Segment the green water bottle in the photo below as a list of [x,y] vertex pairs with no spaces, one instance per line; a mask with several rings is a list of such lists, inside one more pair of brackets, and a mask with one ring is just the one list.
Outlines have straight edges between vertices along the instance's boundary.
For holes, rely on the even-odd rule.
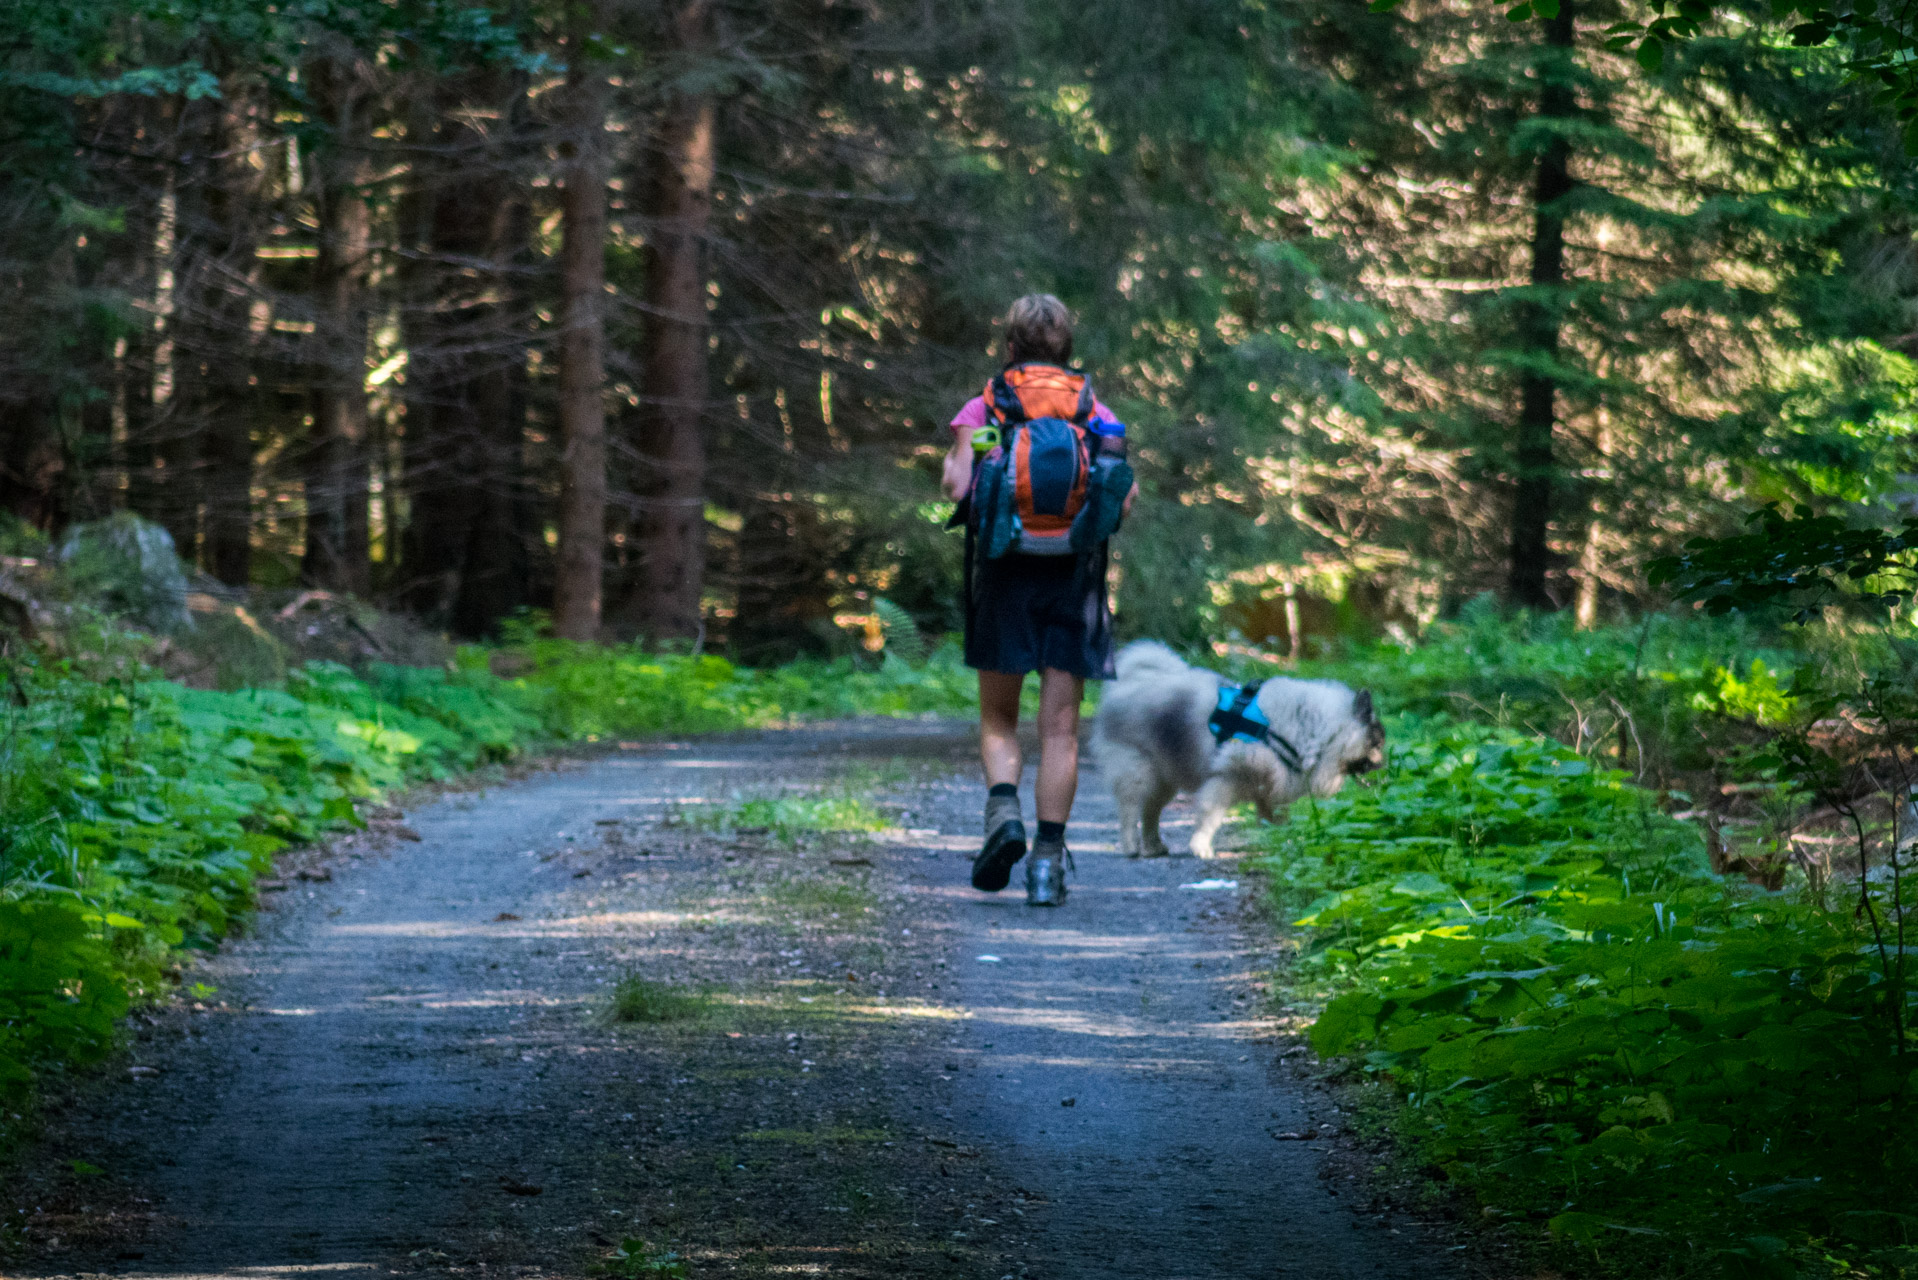
[[971,448],[976,455],[982,455],[1001,445],[1001,432],[997,426],[985,425],[974,429],[971,439]]

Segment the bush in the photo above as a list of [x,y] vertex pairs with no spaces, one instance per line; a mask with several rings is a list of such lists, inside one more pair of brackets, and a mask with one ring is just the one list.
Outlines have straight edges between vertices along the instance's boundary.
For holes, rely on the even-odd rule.
[[[1809,713],[1776,668],[1805,658],[1782,649],[1758,657],[1712,625],[1649,624],[1671,666],[1621,661],[1625,634],[1580,636],[1522,621],[1506,629],[1482,617],[1440,636],[1432,651],[1363,653],[1345,672],[1378,687],[1383,701],[1428,712],[1395,719],[1391,767],[1375,785],[1295,809],[1291,824],[1256,836],[1275,895],[1306,934],[1290,978],[1299,997],[1327,1001],[1312,1033],[1317,1049],[1352,1061],[1402,1094],[1401,1136],[1497,1213],[1548,1221],[1555,1235],[1629,1274],[1866,1274],[1905,1274],[1918,1260],[1907,1244],[1918,1172],[1912,1020],[1917,1014],[1898,941],[1913,890],[1899,874],[1856,881],[1839,909],[1800,876],[1778,893],[1714,874],[1703,831],[1666,813],[1674,798],[1606,765],[1610,741],[1571,743],[1440,714],[1447,682],[1508,690],[1507,710],[1550,705],[1539,688],[1603,691],[1642,707],[1661,697],[1675,722],[1709,746],[1765,738]],[[1723,752],[1714,764],[1749,788],[1790,791],[1773,747]]]

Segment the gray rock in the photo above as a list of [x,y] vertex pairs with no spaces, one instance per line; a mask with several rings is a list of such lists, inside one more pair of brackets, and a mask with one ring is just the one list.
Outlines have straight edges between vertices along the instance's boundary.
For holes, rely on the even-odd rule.
[[189,573],[179,558],[172,537],[164,527],[129,512],[118,512],[104,519],[70,526],[55,550],[74,589],[83,597],[152,631],[169,634],[191,629],[192,621],[187,604]]

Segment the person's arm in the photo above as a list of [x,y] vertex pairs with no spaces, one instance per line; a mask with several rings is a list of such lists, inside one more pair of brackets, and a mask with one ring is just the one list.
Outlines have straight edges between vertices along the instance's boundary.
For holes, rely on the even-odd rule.
[[947,497],[956,502],[964,498],[971,488],[974,456],[971,445],[972,437],[976,427],[953,424],[953,444],[944,461],[942,477],[942,488]]
[[949,425],[953,435],[953,443],[944,461],[942,475],[942,489],[947,497],[956,502],[965,499],[971,487],[974,459],[972,440],[974,432],[986,425],[987,413],[984,397],[974,397],[965,404]]

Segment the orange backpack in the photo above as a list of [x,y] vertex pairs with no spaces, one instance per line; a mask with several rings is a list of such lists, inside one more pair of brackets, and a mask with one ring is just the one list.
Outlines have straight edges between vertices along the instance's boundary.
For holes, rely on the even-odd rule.
[[[986,517],[986,556],[995,559],[1009,551],[1058,556],[1077,550],[1069,543],[1075,519],[1085,507],[1092,462],[1088,426],[1093,409],[1093,394],[1086,376],[1055,365],[1028,362],[1007,368],[988,383],[983,394],[997,442],[975,482],[975,498],[993,497],[991,501],[975,502],[975,517]],[[1002,518],[990,520],[995,507]]]

